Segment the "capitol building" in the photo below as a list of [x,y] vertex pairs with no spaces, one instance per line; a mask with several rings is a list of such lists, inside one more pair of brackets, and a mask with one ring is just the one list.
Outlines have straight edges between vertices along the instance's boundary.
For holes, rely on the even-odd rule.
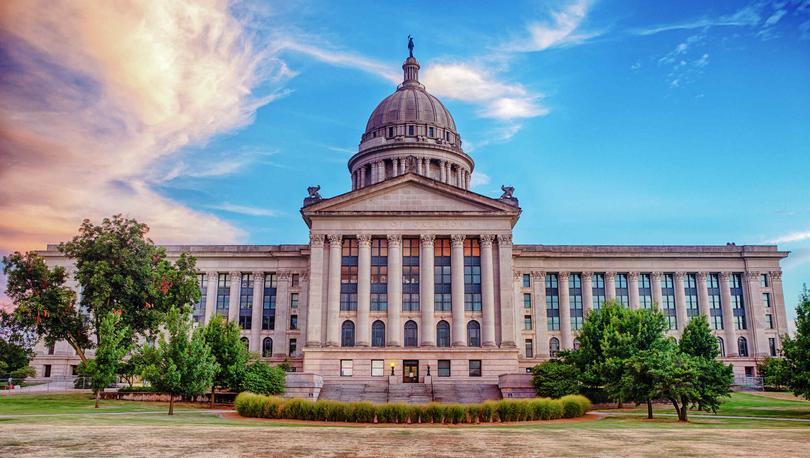
[[[612,299],[632,309],[659,308],[668,320],[670,334],[678,337],[692,316],[706,315],[717,339],[723,362],[733,364],[736,377],[755,376],[757,359],[778,354],[781,335],[788,333],[779,262],[789,254],[772,245],[664,246],[547,245],[512,239],[522,211],[513,188],[504,186],[502,196],[485,196],[469,190],[476,161],[464,151],[462,137],[449,111],[419,80],[420,63],[412,56],[403,62],[403,82],[371,112],[357,151],[347,162],[352,191],[334,196],[321,196],[319,187],[311,187],[300,211],[309,233],[309,244],[271,245],[197,245],[165,246],[171,258],[185,251],[197,258],[201,299],[193,308],[193,319],[202,324],[218,314],[238,323],[248,349],[275,363],[288,360],[298,374],[325,392],[331,384],[385,385],[406,384],[505,385],[511,375],[525,382],[527,369],[578,345],[577,336],[587,314]],[[71,376],[80,361],[62,341],[50,349],[39,346],[33,364],[41,377]],[[50,264],[74,268],[52,245],[40,252]]]

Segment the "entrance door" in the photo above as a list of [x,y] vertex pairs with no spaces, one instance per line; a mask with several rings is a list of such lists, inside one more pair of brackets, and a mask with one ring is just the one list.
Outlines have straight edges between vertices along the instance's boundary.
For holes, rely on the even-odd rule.
[[403,383],[418,383],[419,379],[419,375],[418,360],[403,360]]

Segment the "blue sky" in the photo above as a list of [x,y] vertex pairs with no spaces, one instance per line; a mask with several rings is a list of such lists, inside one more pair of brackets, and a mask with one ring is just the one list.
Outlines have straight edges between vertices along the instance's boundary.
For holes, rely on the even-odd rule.
[[[34,248],[72,234],[82,218],[124,212],[152,224],[154,238],[162,242],[247,243],[306,243],[308,233],[298,211],[308,185],[319,184],[324,197],[346,192],[351,187],[346,161],[355,152],[369,114],[401,76],[407,34],[414,35],[423,82],[452,112],[466,149],[476,161],[475,192],[497,197],[501,184],[514,185],[524,213],[515,229],[516,243],[571,244],[774,244],[793,253],[783,265],[786,302],[791,310],[803,283],[810,277],[810,1],[759,2],[623,2],[615,1],[511,2],[496,9],[491,2],[340,2],[204,2],[204,8],[180,0],[149,9],[128,5],[112,12],[94,11],[84,22],[62,25],[48,37],[39,35],[43,12],[28,13],[30,2],[22,2],[15,24],[4,24],[1,63],[7,76],[0,80],[7,124],[32,132],[30,137],[3,137],[32,157],[49,159],[42,145],[62,145],[76,161],[49,165],[48,191],[18,199],[7,193],[0,203],[17,220],[0,228],[8,237],[1,250]],[[58,40],[78,30],[85,33],[84,43]],[[116,24],[115,30],[97,26],[96,21]],[[56,8],[52,17],[74,17]],[[53,129],[31,128],[33,120]],[[53,111],[72,116],[51,119]],[[182,19],[197,18],[190,27]]]

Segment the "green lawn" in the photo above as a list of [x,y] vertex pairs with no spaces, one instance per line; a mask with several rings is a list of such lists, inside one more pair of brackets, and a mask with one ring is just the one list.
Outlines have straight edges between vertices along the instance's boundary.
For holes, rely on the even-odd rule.
[[[732,397],[723,403],[717,413],[718,415],[764,417],[780,417],[806,419],[810,419],[810,401],[778,399],[773,397],[769,397],[767,393],[756,393],[734,392]],[[668,413],[675,414],[674,407],[664,404],[654,405],[654,413]],[[623,409],[622,412],[627,411],[637,412],[646,416],[646,406],[640,406],[634,409]],[[710,413],[693,411],[688,415],[692,418],[701,415],[714,416]]]

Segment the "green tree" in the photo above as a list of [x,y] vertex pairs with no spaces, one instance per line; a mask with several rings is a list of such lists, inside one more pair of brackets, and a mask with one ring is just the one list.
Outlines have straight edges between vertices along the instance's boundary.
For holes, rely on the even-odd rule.
[[173,415],[174,400],[176,396],[195,396],[203,393],[210,387],[218,366],[207,345],[200,327],[191,331],[192,327],[190,315],[186,311],[182,311],[177,308],[172,308],[167,312],[166,335],[161,335],[157,347],[145,346],[143,351],[145,364],[142,374],[144,378],[158,390],[170,394],[169,415]]
[[216,387],[224,387],[234,391],[241,391],[250,355],[240,337],[240,330],[237,324],[233,322],[228,322],[222,317],[216,314],[203,329],[203,335],[206,343],[210,349],[211,353],[218,365],[218,369],[213,378],[211,388],[211,405],[213,408]]
[[[4,375],[8,373],[13,373],[21,369],[30,368],[29,363],[34,354],[33,349],[34,338],[30,330],[23,326],[10,314],[0,310],[0,375]],[[12,375],[13,379],[18,377]]]
[[242,389],[248,391],[259,394],[270,395],[278,395],[283,394],[285,387],[285,372],[280,366],[273,367],[262,361],[255,361],[247,367],[244,378]]
[[694,356],[713,360],[719,356],[719,349],[717,339],[712,333],[707,316],[701,314],[691,318],[683,332],[679,344],[680,350],[685,353]]
[[791,370],[787,361],[782,358],[767,357],[757,364],[757,373],[763,377],[763,384],[766,389],[778,390],[781,391],[789,389],[791,376]]
[[95,408],[99,408],[100,393],[108,386],[115,381],[117,375],[123,363],[122,358],[129,352],[130,344],[128,339],[129,331],[126,327],[120,325],[120,315],[110,312],[102,319],[99,331],[99,340],[95,354],[95,358],[82,364],[80,372],[91,379],[91,386],[95,395]]
[[573,394],[579,394],[582,388],[582,384],[580,380],[581,374],[577,367],[560,359],[553,359],[537,365],[532,368],[532,382],[538,396],[545,397],[559,398],[566,395]]
[[797,320],[796,319],[797,331],[795,337],[783,336],[782,341],[782,350],[790,375],[788,385],[795,395],[810,399],[810,292],[805,286],[800,296],[800,301],[796,308]]

